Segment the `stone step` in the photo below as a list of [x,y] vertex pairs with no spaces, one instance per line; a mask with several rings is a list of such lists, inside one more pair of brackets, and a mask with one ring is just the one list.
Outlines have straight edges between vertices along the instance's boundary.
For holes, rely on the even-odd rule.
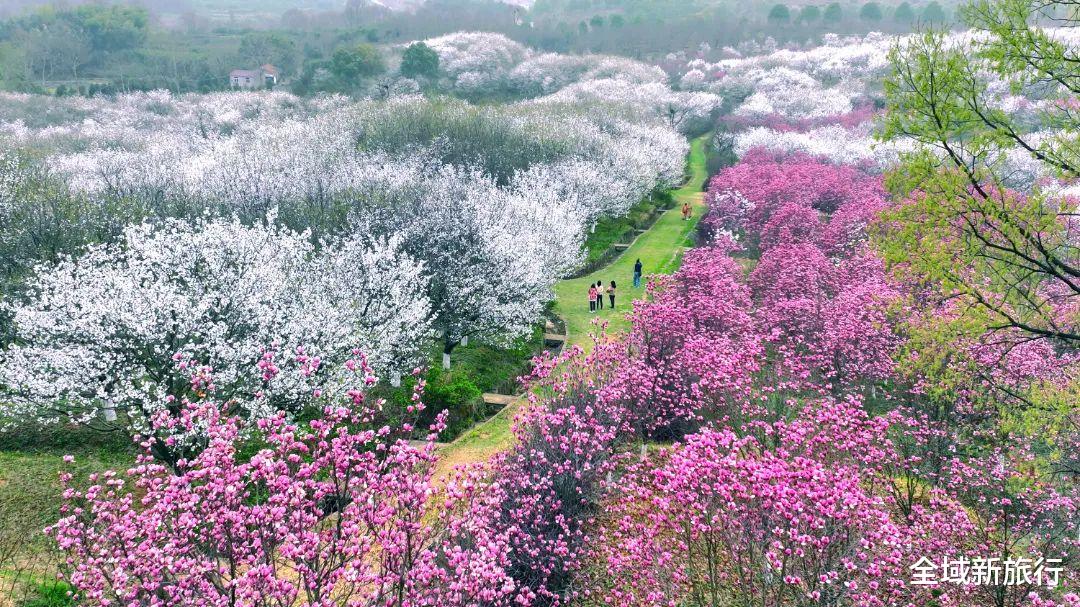
[[485,404],[492,405],[506,406],[515,400],[517,396],[492,393],[483,393],[482,397],[485,403]]
[[628,249],[631,245],[628,243],[616,243],[612,245],[612,248],[618,251],[624,251]]
[[545,343],[551,342],[552,343],[562,343],[566,341],[567,337],[566,335],[551,333],[545,333],[543,337]]

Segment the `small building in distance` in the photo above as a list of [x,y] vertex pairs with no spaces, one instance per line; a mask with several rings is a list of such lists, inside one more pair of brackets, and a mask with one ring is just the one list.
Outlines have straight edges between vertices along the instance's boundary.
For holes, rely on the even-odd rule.
[[232,70],[229,75],[230,85],[233,88],[249,89],[270,88],[274,86],[278,83],[278,72],[277,68],[270,64],[266,64],[254,70],[246,70],[240,69]]

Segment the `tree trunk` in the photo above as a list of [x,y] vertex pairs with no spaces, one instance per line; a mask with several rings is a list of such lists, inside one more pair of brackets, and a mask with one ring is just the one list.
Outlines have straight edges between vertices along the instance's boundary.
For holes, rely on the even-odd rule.
[[444,345],[442,357],[442,367],[445,371],[450,369],[450,356],[452,351],[456,345],[451,339],[448,333],[444,333]]

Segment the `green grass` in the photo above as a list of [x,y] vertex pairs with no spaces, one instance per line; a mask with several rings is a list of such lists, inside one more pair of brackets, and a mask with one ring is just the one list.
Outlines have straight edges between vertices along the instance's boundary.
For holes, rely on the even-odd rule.
[[[641,259],[645,276],[652,274],[668,274],[678,268],[684,249],[691,245],[693,231],[704,209],[702,190],[706,178],[705,155],[706,137],[693,140],[689,159],[690,177],[684,185],[673,193],[676,203],[675,207],[665,212],[647,232],[638,237],[632,245],[609,265],[583,277],[561,281],[556,286],[555,311],[566,323],[570,343],[588,348],[591,343],[590,334],[596,330],[592,324],[595,319],[606,322],[608,333],[623,331],[630,326],[624,315],[631,310],[633,300],[638,299],[643,295],[646,281],[642,280],[642,288],[634,289],[632,285],[633,268],[636,260]],[[595,284],[600,279],[606,288],[612,279],[618,284],[615,310],[608,307],[594,314],[589,312],[587,293],[589,283]],[[690,221],[682,221],[681,206],[688,200],[695,210]]]
[[[632,301],[643,296],[645,280],[641,289],[632,289],[632,273],[635,260],[641,258],[645,275],[670,273],[677,269],[686,247],[692,246],[693,231],[704,210],[702,191],[707,177],[705,150],[707,136],[693,140],[688,162],[690,175],[686,183],[673,193],[677,205],[662,215],[650,229],[635,240],[631,247],[609,265],[586,276],[560,281],[555,288],[556,298],[553,310],[566,322],[569,342],[588,348],[591,342],[592,321],[597,318],[608,321],[608,333],[626,330],[630,323],[623,317],[631,308]],[[482,462],[510,446],[513,439],[511,428],[514,417],[524,404],[520,398],[491,418],[467,431],[456,440],[441,449],[436,477],[444,479],[456,465]],[[606,287],[610,280],[616,280],[618,287],[615,309],[605,308],[602,313],[589,314],[587,297],[588,284],[602,279]],[[690,202],[694,211],[691,221],[682,221],[681,208],[684,202]]]
[[604,218],[599,221],[593,231],[588,235],[585,245],[587,251],[586,258],[586,264],[593,264],[605,256],[613,245],[620,242],[629,242],[635,230],[648,228],[651,219],[665,201],[659,199],[655,200],[643,199],[631,208],[625,216],[614,218]]
[[487,460],[497,453],[506,449],[512,444],[513,436],[511,430],[514,417],[521,410],[522,400],[519,400],[505,407],[492,417],[468,430],[451,443],[441,448],[434,476],[438,479],[446,479],[456,466],[482,462]]
[[[61,489],[58,476],[62,470],[72,472],[79,483],[85,483],[89,474],[110,469],[125,469],[134,463],[134,454],[129,450],[114,449],[111,440],[105,441],[77,429],[70,429],[72,438],[54,442],[45,434],[36,434],[39,445],[26,451],[0,449],[0,605],[10,604],[41,607],[64,606],[66,588],[56,583],[55,576],[59,558],[50,540],[42,533],[45,527],[56,522],[60,515]],[[74,464],[64,464],[62,458],[67,452],[76,456]],[[24,433],[24,439],[29,441],[32,435]],[[83,442],[81,446],[74,444],[81,438]]]
[[73,600],[68,596],[68,592],[72,590],[70,586],[60,581],[52,581],[38,584],[30,589],[29,596],[25,601],[20,604],[20,607],[64,607],[74,604]]

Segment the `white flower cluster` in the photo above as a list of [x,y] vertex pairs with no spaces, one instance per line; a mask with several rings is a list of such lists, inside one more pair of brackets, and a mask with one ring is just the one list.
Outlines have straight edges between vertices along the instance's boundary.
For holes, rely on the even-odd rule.
[[455,81],[458,88],[465,92],[477,92],[486,88],[493,88],[502,82],[508,72],[529,55],[527,47],[500,34],[477,32],[457,32],[425,40],[425,44],[434,50],[440,57],[440,70]]
[[798,153],[825,158],[837,164],[860,165],[870,170],[882,171],[895,164],[902,153],[914,149],[910,143],[892,142],[881,142],[874,139],[871,123],[864,123],[852,128],[835,125],[829,125],[811,129],[804,132],[794,131],[780,131],[764,127],[755,127],[739,133],[735,138],[734,151],[740,157],[750,150],[756,148],[790,154]]
[[632,111],[640,117],[660,116],[673,128],[686,133],[708,127],[713,113],[721,106],[722,98],[712,93],[673,91],[660,81],[641,84],[621,79],[609,78],[605,79],[581,81],[567,86],[556,93],[534,100],[535,104],[606,104]]
[[554,53],[544,53],[531,56],[516,66],[508,74],[509,87],[513,92],[526,97],[532,97],[554,93],[574,83],[595,80],[605,80],[612,79],[639,84],[666,82],[666,75],[660,68],[621,57],[598,55],[565,55]]
[[[46,164],[74,190],[93,196],[121,197],[159,195],[225,205],[235,212],[260,213],[282,202],[329,197],[350,193],[358,197],[375,197],[424,180],[441,142],[416,142],[406,133],[379,149],[359,149],[357,142],[381,124],[410,123],[417,114],[438,110],[441,120],[452,121],[473,110],[463,103],[442,102],[437,106],[419,96],[398,97],[386,102],[368,100],[340,106],[328,103],[303,111],[292,105],[288,112],[250,111],[248,120],[229,122],[225,129],[219,117],[240,113],[240,108],[215,107],[209,100],[185,96],[174,100],[175,112],[146,121],[139,105],[121,95],[114,101],[95,98],[96,111],[75,124],[51,125],[32,132],[23,127],[20,144],[57,150],[46,158]],[[533,185],[563,192],[580,215],[582,224],[590,224],[603,215],[618,216],[653,189],[671,186],[681,179],[685,140],[656,119],[641,124],[626,118],[627,108],[597,107],[595,111],[581,111],[588,99],[560,104],[527,104],[494,109],[486,117],[505,132],[523,140],[541,140],[561,150],[560,159],[537,159],[530,167],[561,179]],[[708,114],[705,104],[674,107],[676,122]],[[114,126],[125,134],[122,140],[98,136]],[[214,103],[229,105],[228,96],[215,96]],[[528,179],[528,169],[513,178]],[[668,89],[659,85],[658,96]]]
[[196,137],[211,138],[227,134],[245,122],[260,120],[273,122],[314,115],[345,107],[350,101],[341,95],[302,99],[286,92],[232,92],[174,95],[165,90],[123,94],[112,98],[75,96],[58,98],[54,97],[0,92],[0,138],[15,146],[30,146],[52,153],[70,153],[93,148],[128,147],[132,141],[141,141],[150,133],[174,137]]
[[755,69],[744,74],[743,78],[754,92],[750,95],[735,109],[734,114],[740,116],[765,117],[771,115],[780,115],[794,119],[815,119],[841,115],[852,111],[855,101],[863,92],[861,84],[846,80],[835,86],[827,88],[807,73],[784,67],[777,67],[769,69]]
[[[60,180],[82,207],[97,205],[101,216],[130,221],[111,209],[133,209],[152,220],[132,226],[115,225],[120,241],[95,245],[58,264],[38,264],[26,297],[11,307],[18,340],[0,359],[0,384],[14,392],[2,413],[48,420],[105,417],[144,419],[165,395],[182,391],[189,359],[213,368],[218,389],[245,407],[288,405],[313,388],[334,383],[316,372],[307,381],[275,379],[263,388],[271,400],[256,399],[242,376],[272,344],[289,360],[299,351],[331,363],[355,348],[366,352],[378,373],[391,376],[422,362],[434,337],[441,339],[447,352],[468,336],[501,341],[528,333],[552,295],[553,282],[579,266],[588,229],[603,216],[617,216],[655,189],[673,186],[681,179],[688,142],[660,118],[637,120],[632,109],[584,101],[477,108],[461,102],[404,96],[385,101],[301,100],[282,92],[175,96],[153,93],[108,98],[47,100],[48,116],[26,116],[32,98],[0,96],[0,138],[32,150],[52,179]],[[277,208],[290,226],[318,228],[319,239],[260,219]],[[21,183],[18,171],[0,171],[0,202]],[[169,216],[204,217],[189,224]]]
[[450,80],[455,91],[465,94],[490,94],[500,91],[517,98],[537,98],[548,103],[593,103],[598,101],[631,109],[643,116],[659,116],[671,122],[678,122],[684,131],[700,127],[722,100],[720,96],[704,92],[680,93],[672,91],[666,84],[666,75],[661,68],[622,57],[599,55],[565,55],[554,53],[537,53],[499,34],[468,32],[459,32],[424,41],[440,55],[440,68]]
[[805,74],[819,83],[855,80],[867,83],[880,82],[888,69],[888,52],[898,38],[873,32],[863,37],[840,38],[834,35],[826,35],[823,45],[803,50],[780,49],[757,55],[746,57],[732,51],[731,56],[712,63],[699,59],[694,59],[687,64],[688,70],[699,70],[709,79],[718,84],[725,78],[739,79],[755,72],[764,72],[776,68],[784,68]]
[[[860,38],[826,35],[822,46],[805,49],[744,49],[758,54],[727,52],[725,57],[713,63],[699,58],[688,61],[682,70],[681,85],[685,90],[714,92],[739,101],[728,118],[734,132],[731,137],[733,151],[739,156],[756,147],[783,153],[802,153],[882,172],[915,146],[905,140],[885,143],[875,140],[875,107],[880,107],[883,80],[887,75],[889,50],[895,46],[906,44],[911,38],[872,33]],[[1045,114],[1062,101],[1043,90],[1021,90],[989,73],[981,75],[987,82],[983,103],[1006,113],[1023,128],[1033,146],[1062,135],[1045,131]],[[1027,190],[1049,177],[1030,153],[1016,147],[1005,149],[994,160],[1009,187]],[[978,35],[971,32],[952,32],[945,37],[946,46],[969,47],[978,41]],[[1080,35],[1071,30],[1048,30],[1051,36],[1067,45],[1080,47]]]
[[[138,429],[177,392],[211,389],[191,382],[200,371],[212,372],[214,385],[240,407],[262,403],[288,409],[316,389],[333,388],[342,378],[334,373],[354,349],[364,352],[379,372],[400,373],[412,367],[430,339],[430,314],[422,265],[401,251],[401,238],[347,241],[315,247],[308,235],[279,227],[271,214],[263,224],[248,226],[236,220],[208,219],[191,223],[174,219],[128,226],[120,243],[93,245],[78,257],[40,266],[30,284],[27,302],[11,306],[18,333],[16,343],[0,355],[0,382],[14,393],[5,398],[4,418],[32,417],[42,421],[88,421],[102,414],[108,422],[120,417]],[[303,373],[282,373],[262,379],[254,371],[268,349],[277,350],[277,365],[301,355]]]

